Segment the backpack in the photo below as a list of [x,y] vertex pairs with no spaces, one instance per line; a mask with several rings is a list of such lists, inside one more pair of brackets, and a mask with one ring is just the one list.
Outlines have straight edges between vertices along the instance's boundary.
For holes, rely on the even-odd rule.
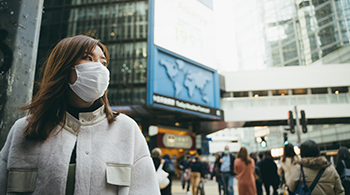
[[342,173],[341,172],[340,177],[342,182],[345,181],[350,181],[350,169],[346,167],[346,165],[344,161],[345,160],[342,160],[343,166],[344,164],[344,169]]
[[299,185],[298,186],[294,194],[295,195],[311,195],[311,193],[316,185],[321,176],[325,170],[325,168],[320,169],[320,170],[311,185],[310,188],[306,185],[304,172],[303,171],[302,165],[300,165],[301,170],[300,171]]
[[175,167],[175,166],[171,161],[166,159],[166,161],[164,165],[164,170],[172,176],[176,174]]

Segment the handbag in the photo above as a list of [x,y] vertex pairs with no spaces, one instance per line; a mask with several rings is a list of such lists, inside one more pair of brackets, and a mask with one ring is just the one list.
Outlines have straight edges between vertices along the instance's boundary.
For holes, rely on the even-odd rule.
[[350,169],[346,167],[346,165],[344,161],[345,160],[342,160],[343,166],[344,164],[344,169],[342,173],[340,175],[341,181],[350,181]]
[[183,178],[186,180],[190,180],[191,170],[191,168],[187,169],[186,169],[184,173]]
[[[299,184],[297,189],[294,194],[297,195],[311,195],[311,193],[316,185],[321,176],[325,170],[325,168],[322,168],[318,173],[316,177],[312,183],[310,187],[310,188],[306,185],[304,172],[303,171],[302,165],[300,165],[301,168],[300,173]],[[304,180],[301,180],[302,179]]]
[[163,168],[163,164],[160,164],[158,168],[156,173],[160,189],[164,189],[165,188],[169,185],[170,181],[168,178],[168,175],[170,175],[161,168]]
[[203,181],[200,181],[199,187],[200,193],[200,195],[205,195],[204,189],[204,185]]

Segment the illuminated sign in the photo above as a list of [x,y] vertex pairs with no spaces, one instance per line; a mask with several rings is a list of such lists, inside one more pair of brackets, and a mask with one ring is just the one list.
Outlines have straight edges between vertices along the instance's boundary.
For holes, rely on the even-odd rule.
[[221,111],[218,109],[207,107],[195,104],[192,103],[179,100],[173,98],[160,95],[156,94],[153,94],[153,102],[155,103],[182,109],[191,111],[200,112],[206,114],[215,115],[219,117],[221,116]]
[[171,51],[187,58],[193,60],[210,67],[215,68],[216,63],[214,37],[215,33],[214,20],[214,11],[197,0],[154,0],[154,44],[167,50]]
[[213,41],[214,29],[212,21],[214,19],[211,0],[204,0],[205,3],[197,0],[150,0],[149,12],[148,41],[147,92],[147,105],[163,109],[169,109],[216,120],[223,120],[223,113],[220,109],[220,92],[219,75],[213,66],[215,57],[215,47],[212,43]]
[[[164,52],[159,51],[157,55],[158,59],[154,69],[154,93],[174,98],[207,106],[211,107],[215,107],[215,93],[214,93],[216,81],[215,72],[209,70],[189,62],[181,59],[174,56],[169,55]],[[171,101],[169,104],[173,104]]]
[[163,135],[163,143],[165,147],[172,148],[178,148],[189,149],[192,147],[193,143],[191,136],[187,135],[179,135],[167,133]]

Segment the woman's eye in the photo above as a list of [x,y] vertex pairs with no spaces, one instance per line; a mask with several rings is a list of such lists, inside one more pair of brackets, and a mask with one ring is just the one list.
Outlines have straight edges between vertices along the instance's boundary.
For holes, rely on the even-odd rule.
[[102,65],[107,66],[107,62],[102,62]]
[[91,56],[87,56],[82,59],[85,59],[91,61],[92,61],[92,57]]

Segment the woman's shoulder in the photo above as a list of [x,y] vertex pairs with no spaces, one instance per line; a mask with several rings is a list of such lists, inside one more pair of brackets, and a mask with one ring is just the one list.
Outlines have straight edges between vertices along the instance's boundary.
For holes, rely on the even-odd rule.
[[116,124],[118,124],[124,126],[136,126],[134,125],[138,126],[135,120],[131,118],[131,117],[125,114],[121,113],[117,116],[116,121],[113,122]]
[[21,118],[17,120],[16,120],[12,127],[10,131],[10,133],[16,134],[20,133],[23,134],[24,130],[28,123],[27,118],[28,120],[28,116],[26,116]]

